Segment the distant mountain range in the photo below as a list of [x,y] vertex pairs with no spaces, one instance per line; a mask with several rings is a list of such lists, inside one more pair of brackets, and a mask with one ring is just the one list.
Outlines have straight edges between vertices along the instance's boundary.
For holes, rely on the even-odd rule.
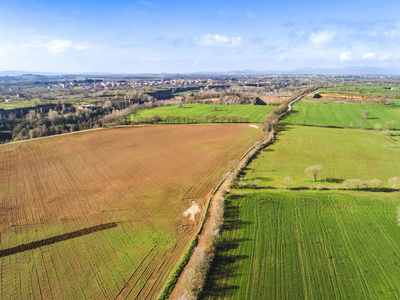
[[339,69],[329,68],[304,68],[288,71],[264,71],[246,70],[238,71],[216,72],[205,72],[183,73],[149,73],[145,74],[131,73],[132,74],[126,73],[122,74],[105,72],[87,72],[67,73],[45,72],[23,71],[13,71],[15,70],[0,71],[0,76],[10,76],[33,75],[52,76],[75,75],[96,75],[119,76],[124,75],[129,76],[136,75],[141,76],[145,75],[147,76],[151,75],[156,76],[165,75],[163,76],[180,75],[203,75],[224,76],[267,75],[340,75],[372,75],[395,76],[400,76],[400,70],[396,69],[392,69],[368,67],[348,67]]

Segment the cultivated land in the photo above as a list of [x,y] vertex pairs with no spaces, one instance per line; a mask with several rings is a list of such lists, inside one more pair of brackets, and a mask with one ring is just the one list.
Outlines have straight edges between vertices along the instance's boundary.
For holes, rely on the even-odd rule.
[[[351,127],[350,123],[353,122],[353,127],[374,128],[375,124],[380,123],[384,128],[386,123],[393,120],[400,121],[400,115],[398,111],[400,107],[399,105],[360,104],[340,104],[334,103],[330,104],[297,102],[293,107],[293,111],[282,121],[289,124],[297,124],[319,126]],[[363,112],[366,110],[370,111],[368,119],[364,119]],[[396,125],[396,129],[400,129],[400,125]],[[357,123],[362,119],[362,124]]]
[[[261,137],[260,130],[246,125],[191,125],[134,127],[98,130],[4,145],[0,147],[0,178],[0,209],[1,250],[19,245],[105,223],[117,221],[116,227],[35,249],[0,258],[0,295],[4,298],[126,298],[155,298],[166,281],[171,270],[187,247],[198,227],[208,195],[234,159],[238,158],[257,139]],[[192,200],[196,201],[201,210],[192,221],[182,214],[193,204]],[[15,225],[11,228],[9,216]],[[180,190],[184,196],[180,200]]]
[[359,95],[372,96],[385,96],[383,95],[389,96],[389,98],[400,94],[400,85],[396,84],[360,84],[354,83],[356,84],[341,86],[343,85],[338,85],[335,87],[321,88],[316,91],[323,93],[339,93]]
[[[337,129],[287,125],[283,131],[279,132],[277,142],[265,149],[263,155],[254,160],[254,172],[251,171],[251,163],[246,170],[246,175],[242,177],[244,182],[259,180],[259,186],[284,187],[283,181],[288,175],[292,180],[292,187],[302,186],[315,188],[319,184],[333,188],[344,180],[351,179],[369,180],[376,178],[386,182],[388,187],[387,180],[396,176],[400,176],[400,149],[397,143],[384,136],[380,132],[352,129]],[[323,165],[324,175],[318,178],[316,183],[312,183],[312,177],[307,176],[304,172],[306,168],[316,164]]]
[[270,191],[262,193],[230,194],[226,203],[224,230],[214,265],[203,296],[207,299],[358,299],[394,299],[400,297],[400,274],[397,269],[400,264],[400,228],[398,218],[400,199],[399,194],[339,192],[335,193],[315,191]]
[[[162,118],[169,116],[175,116],[199,118],[207,114],[214,116],[225,116],[230,115],[245,116],[249,116],[250,118],[249,122],[260,122],[264,120],[265,116],[275,108],[274,106],[245,105],[235,105],[201,104],[186,104],[182,109],[177,105],[166,106],[149,109],[140,110],[135,114],[128,117],[128,120],[136,120],[138,115],[146,117],[157,115]],[[213,110],[215,106],[217,106],[217,110]]]

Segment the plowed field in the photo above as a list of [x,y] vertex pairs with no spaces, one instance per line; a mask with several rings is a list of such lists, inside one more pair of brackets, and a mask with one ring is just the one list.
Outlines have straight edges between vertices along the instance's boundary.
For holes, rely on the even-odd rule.
[[[0,294],[2,298],[125,298],[155,298],[161,289],[173,267],[177,262],[197,230],[208,195],[234,160],[261,136],[260,130],[246,125],[182,125],[118,128],[85,132],[0,146],[0,235],[1,249],[10,248],[93,226],[116,221],[116,227],[0,258]],[[202,212],[196,214],[194,222],[183,214],[195,200]]]

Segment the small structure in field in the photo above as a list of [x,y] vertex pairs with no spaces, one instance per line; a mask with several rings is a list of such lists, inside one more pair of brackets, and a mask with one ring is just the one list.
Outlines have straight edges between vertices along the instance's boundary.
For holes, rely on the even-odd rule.
[[314,96],[312,97],[315,98],[322,98],[322,96],[318,93],[320,92],[316,92]]
[[267,105],[267,103],[258,97],[257,97],[254,102],[254,105]]

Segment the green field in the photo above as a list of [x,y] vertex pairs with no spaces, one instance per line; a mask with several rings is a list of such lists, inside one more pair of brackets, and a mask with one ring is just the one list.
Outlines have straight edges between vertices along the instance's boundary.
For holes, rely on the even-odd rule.
[[[293,105],[293,110],[284,121],[289,124],[324,126],[351,127],[349,123],[353,122],[353,127],[360,127],[358,121],[363,118],[362,128],[374,128],[375,124],[380,123],[384,126],[384,124],[393,120],[400,121],[400,114],[394,110],[400,108],[398,105],[390,106],[374,104],[332,104],[306,103],[300,102]],[[370,111],[368,119],[364,121],[363,115],[364,110]],[[397,125],[396,129],[400,129],[400,125]]]
[[399,194],[369,193],[360,194],[319,192],[315,191],[297,192],[270,191],[265,193],[230,194],[227,199],[223,234],[205,291],[204,298],[217,299],[385,299],[400,298],[400,254],[400,228],[398,218],[400,202]]
[[[381,96],[386,95],[390,97],[394,95],[400,95],[400,86],[395,84],[384,85],[376,84],[358,84],[356,83],[349,86],[343,86],[339,84],[335,87],[325,88],[321,88],[316,91],[323,93],[342,93],[360,95],[377,96]],[[392,86],[396,90],[391,90]]]
[[[138,115],[146,117],[157,115],[162,118],[169,116],[177,116],[193,118],[200,118],[207,114],[216,116],[229,115],[246,116],[250,116],[250,122],[260,122],[264,120],[265,116],[275,108],[274,106],[245,105],[235,105],[201,104],[186,104],[183,109],[177,105],[158,107],[157,108],[140,110],[135,114],[128,117],[131,120],[136,120]],[[213,110],[216,105],[217,110]]]
[[0,109],[7,109],[5,110],[13,109],[29,107],[33,107],[36,105],[35,101],[29,100],[25,100],[23,101],[16,101],[4,102],[0,102]]
[[[400,176],[400,149],[397,143],[384,136],[379,132],[354,129],[339,129],[299,126],[288,126],[279,133],[277,141],[265,149],[262,158],[261,154],[254,161],[254,172],[251,171],[251,163],[246,170],[246,175],[242,177],[244,182],[259,180],[261,186],[284,187],[283,181],[286,176],[292,177],[292,187],[304,186],[309,187],[315,187],[320,183],[327,187],[334,187],[346,179],[354,179],[369,180],[377,178],[385,182],[387,187],[387,180],[395,176]],[[306,168],[316,164],[322,165],[325,173],[316,183],[312,183],[312,178],[306,176],[304,172]]]

